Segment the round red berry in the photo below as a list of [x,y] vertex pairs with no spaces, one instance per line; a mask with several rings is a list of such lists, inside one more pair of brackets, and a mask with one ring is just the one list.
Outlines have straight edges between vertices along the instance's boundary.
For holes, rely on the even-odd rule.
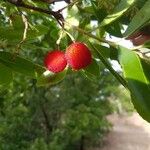
[[44,62],[45,66],[48,70],[53,72],[56,73],[60,72],[64,70],[67,64],[67,63],[64,52],[63,52],[59,50],[53,50],[55,51],[48,52],[46,56],[45,57]]
[[79,42],[74,42],[76,43],[72,43],[66,50],[66,51],[65,55],[68,63],[71,67],[72,69],[77,70],[82,69],[86,67],[91,63],[92,59],[91,53],[87,46],[83,43]]

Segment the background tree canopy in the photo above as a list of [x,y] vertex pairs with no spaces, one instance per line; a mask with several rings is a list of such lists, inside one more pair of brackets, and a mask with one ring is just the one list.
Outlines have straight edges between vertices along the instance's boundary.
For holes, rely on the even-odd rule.
[[[124,89],[128,90],[131,96],[132,103],[139,114],[150,123],[150,104],[149,100],[150,96],[150,63],[148,55],[149,53],[149,41],[150,34],[144,30],[149,31],[150,11],[150,0],[77,0],[73,1],[65,0],[67,6],[63,8],[58,8],[58,11],[54,11],[52,7],[57,6],[59,0],[4,0],[0,2],[0,145],[2,150],[18,150],[31,149],[46,150],[50,149],[55,150],[60,150],[83,149],[84,143],[94,142],[97,137],[102,137],[105,132],[109,130],[110,126],[105,117],[105,116],[113,111],[115,106],[109,100],[123,97],[124,102],[128,99],[119,84],[123,85]],[[86,68],[77,72],[68,68],[59,73],[54,73],[47,71],[43,64],[44,57],[47,52],[57,49],[64,51],[74,41],[79,41],[85,43],[91,51],[92,55],[92,64]],[[129,38],[137,47],[129,49],[107,39],[110,37]],[[121,71],[114,70],[112,60],[118,61],[122,69]],[[67,9],[66,15],[62,12]]]

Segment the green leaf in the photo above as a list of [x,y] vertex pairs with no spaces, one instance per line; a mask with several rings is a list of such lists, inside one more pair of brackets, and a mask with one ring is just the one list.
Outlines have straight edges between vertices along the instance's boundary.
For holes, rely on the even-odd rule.
[[109,47],[103,46],[99,44],[95,44],[94,42],[94,47],[96,47],[98,52],[99,50],[102,56],[103,54],[103,57],[107,58],[111,57],[110,56],[111,51]]
[[139,29],[149,21],[150,21],[150,0],[148,0],[145,4],[140,10],[134,17],[130,23],[125,33],[124,34],[125,37],[127,37]]
[[123,73],[127,81],[129,89],[131,93],[132,101],[136,109],[141,116],[146,120],[150,122],[150,81],[149,79],[150,65],[141,60],[141,58],[134,52],[123,47],[120,47],[120,53],[119,58],[123,71]]
[[109,25],[105,26],[105,29],[110,35],[122,38],[123,36],[121,32],[121,27],[119,23],[120,22],[115,22]]
[[[100,24],[102,21],[106,16],[107,15],[105,10],[103,9],[99,9],[98,5],[96,5],[98,4],[93,1],[91,1],[92,5],[93,13],[99,22]],[[92,14],[92,13],[91,12],[91,14]]]
[[[0,39],[4,39],[11,43],[18,43],[22,40],[23,36],[24,29],[23,27],[18,25],[19,26],[15,25],[15,29],[14,27],[0,27]],[[47,33],[48,32],[48,28],[46,26],[42,25],[35,25],[34,28],[29,28],[27,34],[26,40],[35,40],[36,38],[41,36]]]
[[14,29],[18,29],[22,28],[23,30],[24,26],[25,26],[22,18],[21,15],[17,15],[14,13],[15,14],[11,14],[12,27],[13,25]]
[[103,21],[100,25],[100,26],[104,26],[110,24],[111,23],[123,15],[132,5],[135,1],[136,0],[121,0],[121,2],[117,5],[112,14],[108,15]]
[[109,58],[113,60],[117,60],[118,58],[118,50],[116,48],[112,47],[107,47],[99,44],[95,44],[94,42],[93,46],[96,47],[97,51],[99,51],[104,58]]
[[91,64],[83,70],[83,72],[86,77],[90,79],[94,79],[93,80],[100,76],[100,68],[96,60],[94,59],[93,59]]
[[141,59],[142,67],[143,65],[143,70],[145,74],[149,81],[150,81],[150,73],[149,75],[150,71],[150,60]]
[[5,85],[10,83],[11,82],[13,78],[11,69],[10,69],[4,65],[0,63],[0,85]]
[[45,34],[49,31],[49,28],[44,25],[34,25],[34,28],[28,30],[27,35],[27,39],[25,40],[29,40],[36,39],[36,38],[41,36]]
[[104,65],[112,74],[125,88],[127,86],[126,82],[123,77],[122,79],[122,76],[118,75],[120,74],[116,72],[112,67],[109,61],[104,57],[99,49],[96,48],[98,47],[96,47],[91,43],[89,43],[91,47],[93,50],[93,51],[97,52],[97,54],[99,58]]
[[21,73],[26,76],[29,76],[33,78],[37,78],[37,75],[42,73],[42,71],[43,73],[45,69],[42,66],[35,64],[28,60],[18,56],[15,56],[14,54],[7,52],[0,51],[0,63],[6,66],[12,70],[16,72]]
[[66,75],[67,71],[67,70],[66,68],[63,72],[57,73],[53,73],[49,71],[48,70],[43,73],[42,75],[37,78],[37,86],[38,86],[53,85],[58,83],[63,80]]
[[23,35],[23,30],[19,31],[21,30],[14,30],[14,28],[12,27],[0,27],[0,39],[3,39],[7,40],[7,41],[12,43],[13,42],[17,42],[21,41],[21,39]]

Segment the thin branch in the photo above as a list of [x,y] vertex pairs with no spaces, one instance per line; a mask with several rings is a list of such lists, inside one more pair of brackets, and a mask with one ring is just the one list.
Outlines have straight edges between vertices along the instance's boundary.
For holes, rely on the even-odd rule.
[[16,7],[20,7],[32,10],[43,13],[50,15],[51,15],[57,20],[61,27],[62,25],[63,27],[63,23],[64,19],[62,14],[59,13],[61,12],[55,11],[57,12],[49,10],[37,7],[26,4],[22,1],[14,0],[7,0],[8,2],[16,6]]
[[27,19],[24,14],[20,15],[22,16],[22,20],[24,24],[24,30],[22,39],[17,46],[16,51],[16,52],[14,53],[19,54],[19,50],[21,49],[21,46],[24,42],[26,40],[28,27],[28,23]]
[[28,24],[27,18],[23,15],[22,14],[22,19],[23,21],[25,26],[23,36],[22,42],[24,42],[26,38],[27,34]]

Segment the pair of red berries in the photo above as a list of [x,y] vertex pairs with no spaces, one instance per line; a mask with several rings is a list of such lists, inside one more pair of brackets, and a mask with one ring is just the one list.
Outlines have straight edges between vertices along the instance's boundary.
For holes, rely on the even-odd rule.
[[67,48],[65,54],[64,52],[59,50],[55,50],[51,52],[49,52],[46,56],[44,60],[44,63],[46,67],[48,70],[53,72],[56,73],[63,71],[66,68],[67,64],[73,69],[75,70],[79,70],[84,68],[88,66],[91,63],[92,59],[91,53],[87,46],[84,44],[80,42],[77,42],[73,43]]

